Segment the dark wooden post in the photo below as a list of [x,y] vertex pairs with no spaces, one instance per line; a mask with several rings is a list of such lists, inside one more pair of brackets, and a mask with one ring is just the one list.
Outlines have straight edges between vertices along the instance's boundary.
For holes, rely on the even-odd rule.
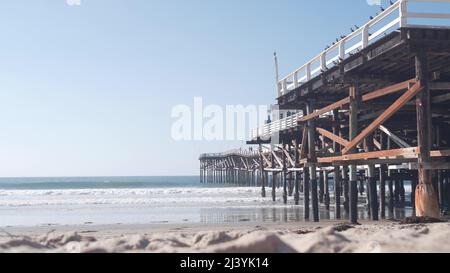
[[444,189],[445,193],[445,202],[444,211],[444,215],[448,215],[450,208],[450,174],[449,170],[446,170],[445,177],[446,177]]
[[[274,203],[276,200],[276,173],[274,170],[272,173],[272,199]],[[275,166],[275,160],[273,154],[271,154],[272,166]]]
[[[363,195],[365,192],[365,188],[364,179],[358,179],[359,183],[358,191],[361,196],[363,196]],[[368,194],[367,195],[368,197]]]
[[402,172],[401,171],[402,176],[400,180],[400,201],[402,205],[402,207],[404,207],[406,202],[406,193],[404,183],[405,180],[404,175],[406,173]]
[[282,149],[282,155],[283,171],[282,169],[283,175],[283,203],[286,204],[287,204],[288,195],[287,188],[287,166],[287,157],[284,152],[288,152],[288,149],[286,149],[286,145],[284,143]]
[[[274,171],[272,173],[272,196],[273,198],[276,192],[277,186],[277,179],[278,179],[276,175],[278,173]],[[273,200],[275,200],[274,198]]]
[[388,186],[389,192],[389,206],[388,204],[389,213],[392,215],[394,212],[394,200],[395,196],[394,191],[394,179],[392,176],[392,171],[390,171]]
[[321,171],[319,171],[319,203],[323,204],[324,202],[325,189],[324,182],[324,173]]
[[[309,156],[309,172],[310,178],[312,203],[313,217],[314,222],[319,222],[319,204],[318,195],[317,174],[316,165],[317,161],[316,154],[316,131],[315,122],[313,118],[308,121],[308,142],[309,150],[308,148]],[[314,111],[314,100],[309,100],[307,106],[307,113],[311,115]]]
[[[288,196],[291,197],[293,196],[294,188],[294,177],[293,179],[294,172],[290,171],[292,172],[288,172]],[[291,140],[288,144],[288,153],[291,157],[292,155],[292,149],[294,144],[295,139],[295,135],[293,138],[294,140]],[[296,164],[294,164],[294,166],[291,167],[294,168],[296,167]],[[294,155],[294,159],[295,161],[295,157]]]
[[[301,172],[297,171],[295,173],[295,182],[294,199],[295,205],[299,205],[300,197],[300,180]],[[296,138],[294,141],[294,156],[295,164],[294,168],[298,168],[299,166],[300,155],[299,152],[299,145],[300,139],[299,141],[300,136],[297,134]]]
[[325,208],[328,212],[330,209],[330,197],[329,186],[328,171],[325,170],[323,173],[324,177],[324,198]]
[[437,195],[433,186],[431,172],[424,166],[430,161],[431,139],[431,117],[430,92],[428,84],[429,71],[428,68],[428,60],[426,52],[422,50],[416,55],[416,76],[423,88],[416,98],[417,120],[418,142],[418,148],[420,149],[420,153],[418,156],[418,185],[416,191],[416,212],[417,216],[439,217],[440,215]]
[[418,175],[417,171],[414,170],[410,172],[412,173],[411,176],[411,202],[413,211],[413,215],[416,215],[415,198],[415,190],[418,184]]
[[[350,167],[349,181],[350,179],[350,201],[349,205],[350,211],[350,221],[356,225],[358,218],[358,189],[357,185],[358,181],[357,176],[357,166],[353,163]],[[350,141],[357,137],[358,133],[358,102],[359,98],[356,84],[353,84],[350,88],[349,96],[350,98],[350,106],[349,129],[349,137]],[[353,150],[349,152],[354,152]]]
[[397,170],[395,171],[396,177],[394,181],[394,187],[395,185],[394,193],[395,199],[394,197],[395,205],[399,205],[400,201],[400,181],[398,177],[399,177],[399,171]]
[[[442,170],[437,170],[438,193],[439,197],[439,201],[440,209],[441,213],[443,213],[445,208],[445,190],[444,186],[445,182],[445,176]],[[436,126],[436,146],[437,148],[441,147],[441,129],[439,124],[437,125]]]
[[[341,180],[340,167],[335,165],[334,170],[334,185],[335,207],[335,215],[336,219],[341,219]],[[333,114],[333,134],[338,136],[341,135],[340,128],[340,118],[339,111],[334,109]],[[341,149],[340,144],[338,144],[335,140],[333,143],[333,149],[335,153],[340,153]]]
[[309,177],[310,179],[308,168],[305,166],[303,169],[303,182],[304,202],[304,216],[305,220],[309,220],[310,218],[310,184]]
[[[369,164],[367,173],[368,179],[367,184],[368,190],[367,192],[369,197],[370,215],[372,220],[374,221],[378,221],[379,217],[377,189],[377,181],[375,175],[375,167],[373,164]],[[372,134],[367,137],[365,141],[366,151],[370,152],[374,150],[374,141],[373,134]]]
[[344,210],[347,215],[349,214],[350,210],[349,211],[350,199],[350,191],[349,174],[349,170],[348,166],[344,165],[342,169],[342,180],[343,186],[344,206]]
[[203,183],[203,162],[201,159],[200,164],[200,183]]
[[[386,217],[386,185],[387,165],[383,164],[380,164],[379,172],[380,188],[380,213],[381,219],[385,219]],[[385,143],[386,138],[382,132],[380,135],[380,145],[381,150],[385,150],[386,146]]]
[[264,164],[263,153],[262,144],[259,144],[260,159],[260,163],[261,181],[261,194],[264,199],[266,196],[266,190],[264,170]]

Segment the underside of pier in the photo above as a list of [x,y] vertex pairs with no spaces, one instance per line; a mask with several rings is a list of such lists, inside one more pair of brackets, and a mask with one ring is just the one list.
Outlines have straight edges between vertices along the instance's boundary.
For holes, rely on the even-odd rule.
[[[336,219],[345,212],[355,224],[358,220],[358,206],[361,202],[361,193],[365,193],[367,208],[372,221],[386,217],[386,210],[393,210],[396,202],[411,202],[417,216],[439,217],[449,209],[450,197],[450,28],[399,28],[363,49],[356,52],[335,66],[324,71],[304,84],[282,94],[277,100],[281,110],[292,110],[301,112],[292,125],[275,132],[258,134],[247,143],[259,147],[254,151],[243,154],[220,155],[212,156],[204,155],[200,158],[202,182],[221,182],[260,186],[265,198],[267,187],[272,187],[272,198],[276,200],[276,187],[283,187],[283,202],[287,203],[291,195],[296,205],[303,201],[305,219],[319,220],[319,206],[323,205],[327,209],[334,207]],[[405,200],[404,181],[410,181],[415,194],[411,194],[411,200]]]

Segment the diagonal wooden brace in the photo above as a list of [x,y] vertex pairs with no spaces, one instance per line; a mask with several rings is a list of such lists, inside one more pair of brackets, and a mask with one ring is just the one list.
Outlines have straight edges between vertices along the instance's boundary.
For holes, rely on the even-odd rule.
[[366,137],[372,133],[381,125],[393,115],[422,90],[422,85],[418,81],[385,111],[374,121],[367,127],[343,149],[342,153],[343,155],[347,154],[363,141]]

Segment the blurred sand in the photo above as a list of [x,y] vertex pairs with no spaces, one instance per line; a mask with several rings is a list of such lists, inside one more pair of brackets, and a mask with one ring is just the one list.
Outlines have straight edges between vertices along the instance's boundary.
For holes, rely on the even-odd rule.
[[311,253],[354,253],[443,252],[450,253],[450,223],[402,225],[392,222],[385,221],[377,223],[367,222],[360,226],[351,226],[334,222],[324,222],[319,224],[309,223],[275,223],[263,226],[247,225],[223,225],[219,226],[197,225],[162,225],[158,226],[130,225],[93,226],[89,225],[79,226],[57,226],[26,228],[8,228],[0,229],[0,252],[73,252],[77,253],[104,252],[153,252],[174,253],[178,252],[187,253],[195,252],[220,253],[290,253],[294,252]]

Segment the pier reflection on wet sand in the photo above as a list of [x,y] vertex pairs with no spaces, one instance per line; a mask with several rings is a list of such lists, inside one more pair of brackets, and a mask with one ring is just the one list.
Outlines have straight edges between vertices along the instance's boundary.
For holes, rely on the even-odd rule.
[[[289,206],[283,207],[275,206],[273,207],[257,207],[213,208],[205,208],[200,210],[201,223],[208,224],[237,223],[256,223],[279,222],[289,223],[298,222],[310,222],[304,219],[304,208],[301,206]],[[407,208],[396,208],[392,211],[387,209],[388,214],[386,219],[391,220],[400,220],[413,214],[412,208],[405,207]],[[323,208],[320,209],[320,219],[327,221],[328,220],[345,221],[349,220],[349,216],[347,213],[343,213],[340,220],[336,220],[335,214],[333,206],[330,211]],[[370,220],[369,214],[367,208],[363,207],[359,207],[359,220]]]

